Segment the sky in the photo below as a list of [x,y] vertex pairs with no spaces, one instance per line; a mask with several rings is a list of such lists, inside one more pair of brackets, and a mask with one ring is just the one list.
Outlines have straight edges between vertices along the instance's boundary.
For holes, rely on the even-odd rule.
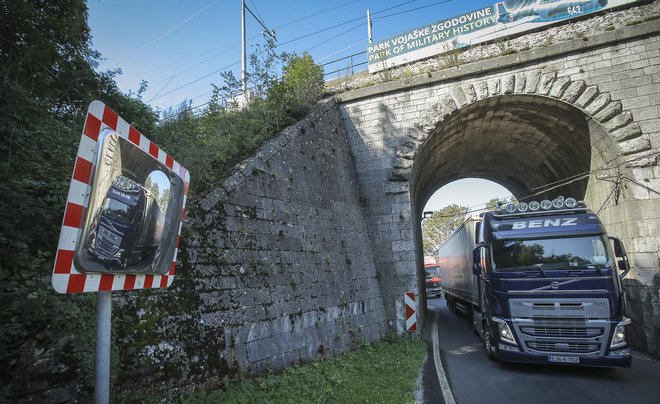
[[494,182],[477,178],[467,178],[452,182],[442,187],[435,192],[427,202],[424,211],[436,211],[446,206],[454,204],[467,207],[471,210],[484,208],[486,203],[494,198],[505,199],[509,199],[512,195],[510,191],[504,187]]
[[[241,0],[87,0],[93,48],[101,53],[100,71],[122,69],[116,80],[123,92],[137,92],[143,79],[149,83],[142,100],[161,110],[178,105],[185,100],[192,100],[192,107],[208,102],[212,92],[211,82],[221,86],[225,83],[218,73],[231,70],[237,78],[241,75]],[[246,6],[271,30],[275,31],[278,52],[310,53],[316,63],[323,64],[367,50],[367,8],[372,12],[372,34],[375,41],[421,26],[494,4],[492,0],[245,0]],[[263,26],[246,10],[246,34],[248,55],[264,44]],[[323,66],[328,79],[340,75],[331,71],[347,68],[351,63],[349,58]],[[354,64],[365,62],[365,54],[354,57]],[[355,67],[355,71],[366,69],[364,65]]]
[[[143,80],[149,84],[142,94],[142,100],[161,111],[178,106],[185,100],[191,100],[192,107],[203,106],[211,99],[212,84],[225,85],[219,72],[232,71],[238,79],[241,75],[241,0],[88,0],[88,21],[91,31],[93,48],[102,55],[98,71],[122,69],[116,80],[121,91],[137,93]],[[265,45],[264,30],[257,18],[276,34],[276,51],[302,54],[307,51],[318,64],[325,64],[326,79],[335,78],[346,71],[330,73],[350,66],[351,55],[365,51],[368,41],[367,8],[372,15],[372,36],[374,41],[494,4],[492,0],[245,0],[247,52],[248,56]],[[506,189],[490,181],[467,179],[451,184],[431,198],[425,210],[436,210],[454,203],[470,207],[484,203],[492,198],[511,195]],[[366,61],[366,55],[353,56],[353,65]],[[366,65],[354,67],[354,71],[366,70]]]

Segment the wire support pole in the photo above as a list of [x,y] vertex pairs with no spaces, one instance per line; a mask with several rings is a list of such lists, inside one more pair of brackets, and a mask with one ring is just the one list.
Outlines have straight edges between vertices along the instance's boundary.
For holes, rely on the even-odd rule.
[[243,6],[255,19],[262,27],[264,29],[263,33],[267,34],[274,40],[276,40],[275,34],[274,30],[269,30],[266,26],[264,22],[254,14],[251,9],[244,4],[244,0],[243,1]]
[[367,22],[368,38],[368,42],[371,43],[372,41],[372,23],[370,9],[367,9]]
[[241,65],[242,66],[241,73],[241,78],[243,94],[247,96],[247,88],[246,65],[246,39],[245,16],[245,11],[246,7],[245,4],[245,0],[241,0],[241,44],[242,48],[241,52],[242,56]]

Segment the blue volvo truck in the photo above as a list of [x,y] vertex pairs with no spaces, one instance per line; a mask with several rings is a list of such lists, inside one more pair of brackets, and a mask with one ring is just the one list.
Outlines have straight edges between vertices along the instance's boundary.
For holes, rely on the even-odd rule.
[[438,261],[443,281],[442,286],[450,311],[471,316],[474,328],[480,334],[488,359],[516,362],[604,367],[630,367],[631,356],[626,337],[626,326],[631,322],[626,316],[626,301],[620,284],[630,268],[623,244],[619,239],[607,236],[605,228],[595,213],[586,208],[584,202],[569,198],[559,197],[553,200],[513,204],[468,218],[441,247]]
[[139,264],[145,261],[154,260],[158,251],[162,235],[164,222],[164,215],[153,195],[138,183],[124,176],[119,176],[114,179],[105,196],[91,232],[88,247],[89,254],[96,259],[104,263],[107,270],[120,273],[129,267]]

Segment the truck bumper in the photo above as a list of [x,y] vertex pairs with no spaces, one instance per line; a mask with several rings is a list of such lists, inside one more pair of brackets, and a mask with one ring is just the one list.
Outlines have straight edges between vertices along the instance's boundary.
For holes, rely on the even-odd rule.
[[[626,368],[631,366],[632,360],[631,355],[593,357],[595,356],[579,356],[557,355],[547,354],[549,355],[542,355],[532,354],[501,349],[499,346],[496,346],[495,357],[500,360],[504,361],[522,363],[561,365],[596,367],[605,367],[609,368],[616,367],[622,367]],[[558,357],[567,359],[566,362],[556,362]],[[554,357],[554,361],[550,358]]]

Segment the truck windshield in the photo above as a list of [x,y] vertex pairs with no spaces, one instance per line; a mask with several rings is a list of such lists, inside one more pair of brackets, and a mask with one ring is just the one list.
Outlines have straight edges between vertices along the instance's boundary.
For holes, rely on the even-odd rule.
[[439,277],[440,275],[439,267],[435,266],[431,266],[429,267],[425,267],[426,277],[427,278]]
[[499,271],[529,269],[575,269],[612,267],[614,262],[609,243],[604,236],[586,236],[584,237],[558,238],[523,240],[496,240],[492,243],[493,269]]
[[119,218],[128,220],[132,220],[133,215],[134,211],[125,203],[109,197],[104,201],[103,212]]

